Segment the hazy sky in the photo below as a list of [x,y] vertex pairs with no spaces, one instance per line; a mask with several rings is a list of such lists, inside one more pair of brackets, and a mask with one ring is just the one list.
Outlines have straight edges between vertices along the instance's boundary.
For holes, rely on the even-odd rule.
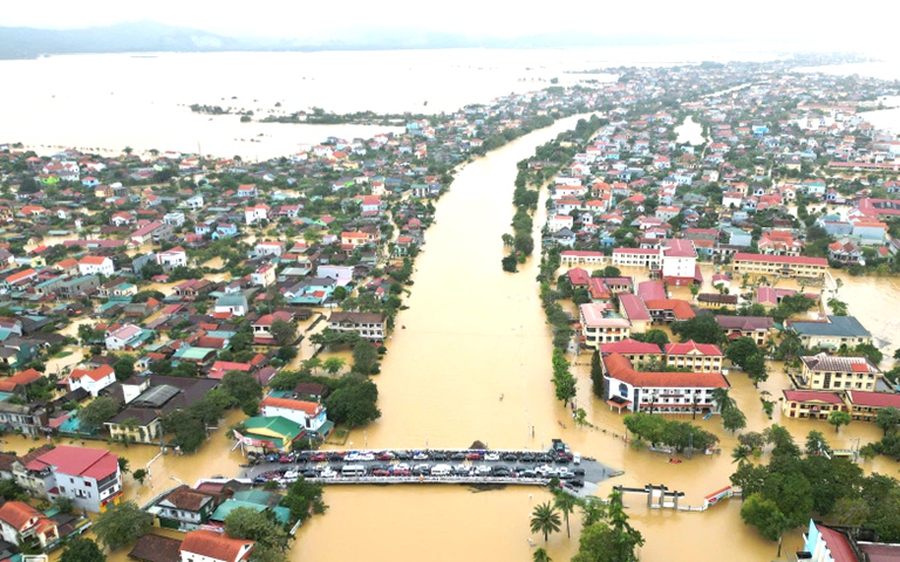
[[745,3],[725,2],[721,0],[646,0],[635,2],[600,0],[570,0],[566,2],[513,2],[509,0],[453,0],[442,2],[415,0],[349,0],[337,1],[293,0],[258,0],[238,3],[204,0],[154,0],[150,2],[95,0],[31,0],[5,5],[0,17],[0,25],[57,28],[83,27],[146,19],[236,36],[322,37],[337,28],[362,25],[411,27],[435,31],[508,37],[551,31],[561,31],[633,34],[647,37],[662,34],[693,38],[702,43],[706,37],[821,45],[836,41],[838,47],[860,48],[887,43],[893,36],[892,17],[854,16],[853,11],[843,8],[837,12],[807,0],[752,0]]

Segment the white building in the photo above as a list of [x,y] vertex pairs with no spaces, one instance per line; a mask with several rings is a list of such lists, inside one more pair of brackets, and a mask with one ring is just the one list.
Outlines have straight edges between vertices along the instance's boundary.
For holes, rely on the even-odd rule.
[[138,326],[130,324],[125,324],[113,331],[107,331],[105,339],[106,348],[111,351],[124,350],[139,341],[144,331]]
[[178,227],[182,226],[185,222],[186,218],[183,212],[177,211],[176,212],[168,213],[164,215],[163,220],[164,224],[174,227]]
[[67,379],[69,390],[73,391],[79,388],[83,388],[94,397],[98,396],[99,391],[115,383],[116,379],[114,369],[108,365],[103,365],[92,370],[75,368]]
[[185,250],[181,246],[164,251],[156,252],[155,259],[157,264],[161,265],[164,269],[169,270],[181,266],[187,266],[187,255]]
[[78,267],[80,275],[103,275],[109,277],[113,276],[115,272],[114,264],[111,258],[104,256],[85,256],[78,261]]
[[713,391],[717,388],[729,388],[728,382],[720,372],[640,372],[634,370],[630,361],[624,356],[618,353],[612,353],[603,358],[602,362],[606,383],[606,402],[619,410],[626,409],[632,412],[647,411],[654,413],[669,413],[686,414],[705,411],[716,413],[720,410],[713,399]]
[[204,205],[204,199],[202,195],[198,194],[191,197],[186,200],[185,203],[191,211],[196,211],[202,209]]
[[[60,445],[34,459],[25,466],[30,489],[44,489],[47,496],[51,501],[59,496],[69,497],[74,501],[76,508],[94,512],[102,512],[111,504],[117,504],[122,493],[122,481],[117,455],[98,449]],[[34,488],[34,481],[39,481],[40,485]]]
[[265,265],[252,272],[250,276],[251,284],[267,287],[273,285],[276,280],[276,271],[274,266],[270,265]]
[[180,547],[180,562],[241,562],[249,559],[255,542],[251,540],[234,539],[225,534],[207,530],[197,530],[186,533]]
[[261,221],[268,220],[268,216],[269,206],[261,204],[251,207],[247,207],[245,210],[245,221],[247,225],[251,225],[256,224]]
[[329,265],[318,265],[317,272],[317,277],[334,279],[338,286],[344,286],[351,282],[353,278],[353,266]]
[[264,241],[256,244],[254,248],[254,253],[256,257],[260,257],[268,255],[277,256],[281,256],[284,251],[284,245],[282,242],[270,241]]
[[268,397],[263,399],[260,404],[262,417],[275,417],[280,416],[295,422],[301,427],[311,431],[317,431],[327,421],[326,408],[320,403],[282,398]]
[[696,262],[697,254],[691,241],[684,239],[673,239],[665,242],[662,248],[662,278],[671,285],[685,285],[694,281],[697,274]]

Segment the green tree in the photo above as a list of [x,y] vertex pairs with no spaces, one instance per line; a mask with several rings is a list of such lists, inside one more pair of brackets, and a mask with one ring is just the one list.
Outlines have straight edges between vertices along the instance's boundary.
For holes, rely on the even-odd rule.
[[377,406],[378,391],[375,383],[358,375],[348,374],[341,378],[338,386],[325,402],[329,414],[329,418],[336,423],[342,423],[352,427],[363,426],[379,418],[381,413]]
[[880,408],[875,417],[875,422],[878,427],[881,428],[885,436],[889,433],[894,431],[900,423],[900,410],[894,407]]
[[206,429],[201,421],[186,410],[176,409],[164,415],[161,420],[163,428],[166,432],[175,434],[175,443],[183,452],[188,453],[196,451],[202,444],[207,436]]
[[778,506],[774,501],[764,498],[757,494],[753,494],[746,499],[741,507],[741,517],[745,523],[756,527],[762,536],[772,541],[778,541],[778,557],[781,557],[781,542],[784,533],[792,528],[791,522],[780,510]]
[[143,469],[137,469],[132,474],[133,478],[141,485],[143,485],[148,475],[147,470]]
[[671,327],[672,333],[678,336],[683,343],[690,340],[700,343],[714,344],[718,345],[726,340],[724,331],[716,321],[714,316],[710,314],[703,314],[682,322],[674,322]]
[[75,507],[74,500],[68,496],[64,496],[60,495],[55,498],[52,503],[54,507],[62,513],[69,514],[75,512]]
[[281,346],[285,346],[294,342],[297,334],[297,329],[296,324],[277,318],[273,320],[269,330],[277,345]]
[[106,512],[101,513],[93,527],[93,531],[103,545],[111,550],[115,550],[136,540],[150,531],[152,525],[153,517],[150,513],[143,511],[134,501],[125,501],[111,507]]
[[733,407],[721,413],[723,427],[727,430],[733,433],[746,427],[746,418],[740,409]]
[[345,365],[345,359],[338,357],[328,357],[322,364],[322,368],[331,375],[333,376],[343,369]]
[[643,341],[647,343],[652,343],[661,346],[663,346],[671,342],[670,341],[668,335],[664,331],[657,329],[650,329],[644,334]]
[[599,349],[597,349],[592,353],[591,364],[591,369],[590,373],[592,384],[592,391],[595,396],[602,399],[605,398],[605,383]]
[[379,371],[377,350],[373,344],[365,340],[362,340],[354,346],[352,354],[354,363],[352,369],[355,372],[364,375],[370,375],[377,374]]
[[813,430],[808,433],[805,446],[805,453],[808,455],[830,454],[831,450],[827,440],[821,432]]
[[29,494],[13,479],[2,479],[0,482],[0,497],[8,501],[23,501],[27,502],[30,498]]
[[92,540],[76,534],[66,540],[64,549],[59,559],[60,562],[105,562],[107,558],[98,545]]
[[553,562],[544,548],[537,548],[533,554],[533,562]]
[[130,465],[130,460],[122,456],[119,456],[118,459],[119,470],[122,475],[126,474],[131,472]]
[[735,340],[728,345],[725,350],[725,356],[735,364],[742,368],[748,359],[755,354],[759,354],[759,349],[754,340],[746,335]]
[[262,398],[262,386],[251,373],[236,370],[226,372],[222,379],[222,388],[239,403],[242,404],[252,400],[258,400]]
[[833,410],[828,417],[828,423],[834,426],[836,433],[839,432],[839,428],[843,425],[849,425],[851,421],[851,417],[849,413],[844,411],[837,410]]
[[532,517],[530,523],[531,532],[543,534],[546,543],[549,538],[549,534],[553,532],[559,532],[561,523],[559,516],[554,508],[549,501],[535,507],[532,513]]
[[297,481],[293,483],[281,501],[281,505],[290,508],[291,520],[296,521],[305,522],[309,517],[311,513],[318,514],[324,514],[328,507],[323,500],[323,486],[319,483],[310,482],[301,477]]
[[576,497],[557,487],[554,491],[554,507],[562,513],[566,524],[567,532],[567,537],[571,538],[569,519],[569,515],[573,513],[578,501]]
[[240,507],[231,511],[226,517],[224,523],[225,531],[231,538],[247,539],[257,541],[257,547],[261,546],[264,550],[269,549],[283,554],[288,550],[290,536],[285,529],[277,520],[271,510],[259,511],[252,508]]
[[576,396],[577,386],[575,377],[571,373],[569,369],[570,364],[566,359],[562,350],[558,348],[554,348],[552,359],[553,371],[552,381],[555,388],[556,398],[561,401],[566,405]]
[[120,381],[126,380],[134,374],[134,369],[135,361],[133,357],[125,355],[123,355],[112,365],[115,373],[116,379]]
[[88,433],[94,432],[103,426],[103,423],[115,416],[120,411],[120,404],[114,399],[110,397],[100,396],[92,401],[78,412],[79,427],[81,431]]

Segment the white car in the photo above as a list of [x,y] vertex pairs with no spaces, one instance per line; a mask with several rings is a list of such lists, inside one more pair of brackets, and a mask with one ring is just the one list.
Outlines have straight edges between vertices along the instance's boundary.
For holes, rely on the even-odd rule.
[[292,479],[295,480],[297,479],[299,475],[298,471],[294,470],[289,470],[283,474],[283,479],[288,480]]
[[337,477],[337,472],[332,469],[328,466],[326,469],[321,472],[319,476],[322,478],[333,478]]
[[579,453],[575,453],[572,460],[574,464],[579,465],[581,462],[581,457]]
[[358,455],[358,460],[361,461],[374,461],[376,456],[372,453],[362,453]]
[[481,475],[489,475],[491,472],[491,468],[488,466],[484,465],[480,465],[475,468],[475,470],[476,474]]
[[422,461],[429,460],[429,456],[425,453],[421,452],[417,452],[412,456],[413,460],[420,461]]
[[343,457],[343,460],[347,462],[355,462],[360,460],[360,455],[356,452],[351,452],[353,453],[349,453]]
[[499,461],[500,457],[499,453],[488,453],[484,455],[483,459],[486,461]]

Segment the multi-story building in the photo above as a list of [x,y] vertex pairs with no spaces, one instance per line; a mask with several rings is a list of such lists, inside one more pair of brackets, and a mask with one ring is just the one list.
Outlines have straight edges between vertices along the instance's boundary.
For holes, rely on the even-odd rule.
[[385,334],[385,318],[383,314],[377,313],[351,312],[333,312],[329,319],[328,329],[339,331],[354,331],[358,333],[362,339],[374,342],[380,342],[384,340]]
[[771,330],[774,329],[774,322],[771,317],[761,316],[739,316],[717,315],[715,317],[716,321],[723,329],[729,338],[744,337],[748,337],[754,340],[757,345],[763,345],[768,337]]
[[663,363],[664,359],[663,353],[659,346],[652,343],[642,342],[629,338],[613,343],[601,344],[599,349],[601,353],[605,355],[613,353],[617,353],[627,358],[634,365],[640,366],[653,362]]
[[823,278],[828,268],[828,261],[824,258],[820,258],[800,256],[776,255],[767,255],[739,252],[734,255],[732,264],[735,275],[748,274],[754,276],[768,276],[774,278],[778,275],[782,277]]
[[861,344],[872,344],[872,334],[864,328],[856,318],[851,316],[827,316],[825,321],[808,321],[786,320],[786,330],[797,332],[804,347],[809,348],[837,349],[843,346],[849,348],[855,347]]
[[221,502],[217,495],[193,489],[183,484],[165,494],[153,505],[146,510],[158,517],[161,527],[178,529],[184,531],[196,530],[208,522],[211,514]]
[[795,418],[827,419],[832,411],[847,410],[843,400],[838,393],[807,390],[783,390],[782,413],[788,417]]
[[85,256],[78,261],[78,267],[80,275],[103,275],[109,277],[113,276],[115,272],[114,264],[111,258],[104,256]]
[[180,562],[240,562],[248,560],[252,551],[255,542],[251,540],[234,539],[223,533],[205,530],[196,530],[187,533],[180,547]]
[[187,256],[186,251],[181,247],[180,246],[164,251],[156,252],[155,259],[156,263],[162,266],[166,270],[170,270],[180,266],[187,266]]
[[25,487],[34,490],[44,489],[46,497],[52,501],[59,496],[70,497],[77,508],[93,512],[104,512],[110,504],[117,504],[122,493],[122,480],[117,456],[104,450],[69,446],[58,446],[34,459],[25,466],[31,480],[41,482],[43,486]]
[[728,388],[729,384],[721,373],[706,372],[692,373],[668,372],[647,372],[635,371],[627,358],[617,353],[613,353],[604,357],[602,362],[606,381],[606,403],[620,411],[626,409],[632,412],[647,411],[654,413],[671,413],[688,414],[692,412],[704,412],[717,413],[720,409],[713,399],[713,391],[718,388]]
[[698,344],[692,340],[682,343],[671,343],[665,345],[666,363],[669,367],[686,368],[693,371],[708,372],[722,372],[723,353],[719,347],[713,344]]
[[627,318],[609,315],[607,307],[599,304],[587,303],[579,306],[582,345],[595,350],[602,344],[621,341],[630,337],[631,331],[631,325]]
[[884,408],[890,407],[900,409],[900,394],[880,392],[873,392],[857,390],[848,390],[846,393],[846,401],[849,406],[851,416],[853,420],[874,421],[878,411]]
[[832,356],[823,352],[813,356],[802,356],[801,360],[803,364],[800,382],[807,390],[856,390],[875,391],[881,371],[867,357],[852,357]]

